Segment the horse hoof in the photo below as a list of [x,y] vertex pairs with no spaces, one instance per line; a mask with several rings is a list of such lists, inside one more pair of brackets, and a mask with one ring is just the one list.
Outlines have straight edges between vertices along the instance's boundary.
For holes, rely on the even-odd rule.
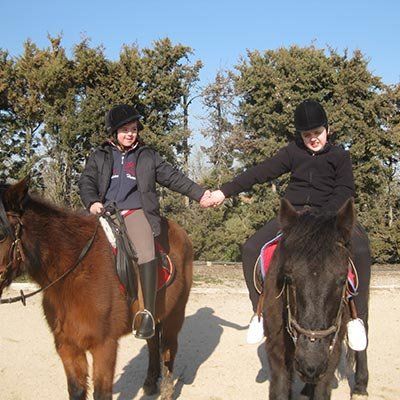
[[143,390],[145,395],[148,396],[154,395],[158,393],[159,392],[158,388],[157,383],[148,383],[144,382],[146,383],[143,386]]
[[168,375],[163,377],[161,384],[161,400],[171,400],[173,399],[174,389],[172,373]]
[[368,395],[366,394],[354,394],[351,396],[351,400],[366,400],[368,399]]
[[173,400],[173,394],[171,393],[164,393],[166,394],[162,394],[160,398],[160,400]]

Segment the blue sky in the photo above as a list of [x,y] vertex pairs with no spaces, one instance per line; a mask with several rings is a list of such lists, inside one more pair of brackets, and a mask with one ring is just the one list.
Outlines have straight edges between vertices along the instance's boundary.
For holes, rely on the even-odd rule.
[[48,46],[47,33],[54,35],[62,31],[64,37],[63,44],[69,49],[80,40],[82,34],[89,36],[94,45],[101,44],[105,46],[107,56],[113,59],[117,58],[122,44],[138,43],[140,47],[150,46],[154,40],[168,36],[171,40],[193,47],[196,57],[201,59],[205,65],[202,78],[205,83],[211,80],[218,68],[229,68],[236,63],[240,55],[245,55],[247,49],[274,49],[282,46],[315,44],[318,48],[330,45],[339,50],[359,48],[370,60],[370,70],[382,77],[385,83],[398,83],[400,76],[400,0],[367,1],[351,0],[322,1],[292,0],[287,1],[217,0],[185,1],[181,0],[157,1],[153,0],[109,1],[100,0],[96,1],[74,0],[65,1],[17,0],[7,2],[3,0],[1,6],[0,47],[15,55],[21,52],[23,42],[29,37],[40,46]]
[[204,66],[201,75],[201,84],[204,85],[212,81],[218,69],[232,68],[241,56],[246,54],[246,49],[266,50],[293,45],[307,46],[313,43],[317,48],[326,48],[327,44],[340,51],[359,49],[370,59],[369,69],[387,84],[399,83],[400,78],[400,0],[348,0],[324,1],[291,0],[285,1],[237,0],[202,0],[194,1],[186,0],[96,1],[74,0],[64,1],[24,0],[2,1],[1,5],[0,47],[9,51],[11,55],[21,54],[23,42],[29,37],[40,47],[48,45],[47,34],[63,33],[63,45],[70,50],[85,35],[91,38],[93,45],[104,44],[108,58],[116,59],[123,44],[137,43],[141,47],[150,47],[153,41],[168,36],[173,42],[191,46],[194,51],[193,59],[202,59]]

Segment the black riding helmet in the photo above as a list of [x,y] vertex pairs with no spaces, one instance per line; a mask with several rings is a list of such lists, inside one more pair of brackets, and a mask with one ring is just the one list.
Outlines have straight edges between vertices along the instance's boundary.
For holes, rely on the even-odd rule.
[[138,121],[138,129],[139,131],[143,129],[143,124],[139,121],[141,116],[137,110],[134,107],[124,104],[113,106],[106,114],[105,119],[106,132],[110,135],[114,134],[117,130],[117,129],[130,122],[134,121]]
[[298,133],[304,131],[312,130],[321,126],[328,128],[328,121],[326,113],[324,109],[320,103],[314,100],[305,100],[296,107],[294,114],[294,122],[295,128]]

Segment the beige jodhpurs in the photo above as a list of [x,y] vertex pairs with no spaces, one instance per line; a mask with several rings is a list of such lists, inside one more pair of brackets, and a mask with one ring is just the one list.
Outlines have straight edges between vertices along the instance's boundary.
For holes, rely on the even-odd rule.
[[155,251],[154,238],[152,230],[150,225],[142,209],[138,209],[128,216],[124,217],[125,223],[127,229],[128,235],[134,247],[136,254],[138,258],[138,265],[143,264],[149,262],[155,258]]

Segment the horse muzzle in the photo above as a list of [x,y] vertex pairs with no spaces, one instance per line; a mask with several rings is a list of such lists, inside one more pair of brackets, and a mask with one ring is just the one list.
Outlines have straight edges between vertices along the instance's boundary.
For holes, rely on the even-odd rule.
[[328,364],[324,363],[317,365],[311,363],[298,361],[296,359],[295,364],[295,369],[299,374],[302,380],[306,383],[316,384],[326,373],[327,369],[327,365]]
[[295,354],[295,368],[299,373],[303,381],[307,383],[315,383],[324,376],[327,370],[329,357],[329,342],[324,339],[319,339],[313,342],[304,337],[300,336],[297,343]]

